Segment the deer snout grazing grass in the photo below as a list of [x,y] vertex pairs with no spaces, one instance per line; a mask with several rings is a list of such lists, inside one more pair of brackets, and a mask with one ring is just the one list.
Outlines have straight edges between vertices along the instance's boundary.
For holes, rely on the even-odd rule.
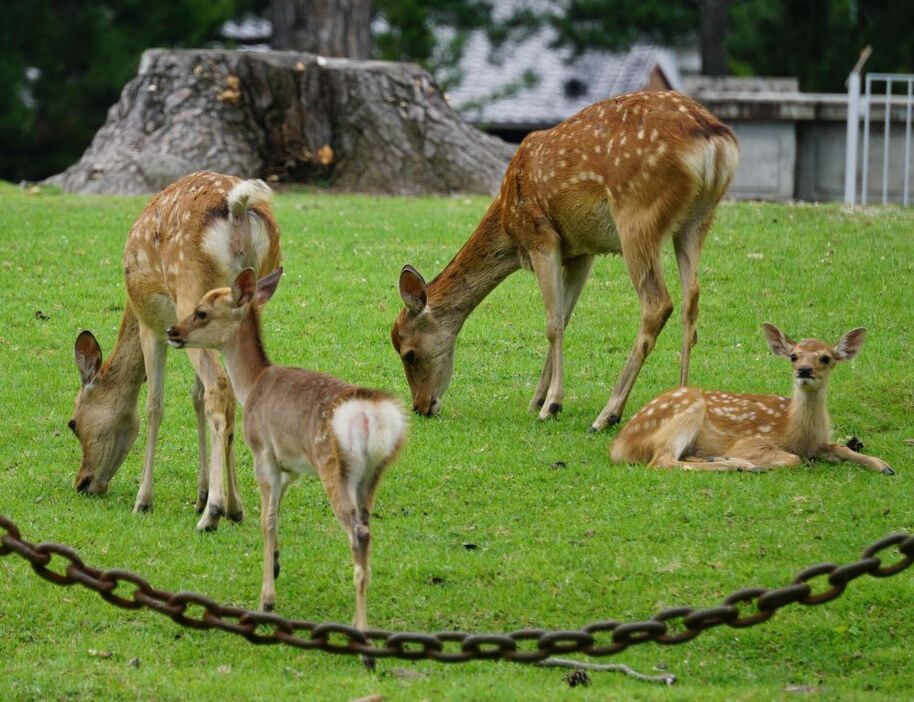
[[317,473],[337,519],[349,538],[353,559],[356,594],[355,626],[367,630],[366,594],[370,575],[370,514],[380,477],[404,444],[408,422],[399,401],[381,391],[355,386],[319,372],[273,365],[268,359],[261,340],[260,309],[273,296],[281,276],[281,269],[257,281],[251,268],[239,273],[231,287],[208,291],[187,318],[167,330],[168,343],[177,348],[209,348],[222,350],[233,387],[244,409],[243,435],[253,455],[256,478],[261,490],[261,521],[264,540],[261,609],[270,612],[275,606],[275,579],[279,571],[278,518],[281,500],[287,487],[305,472]]
[[762,325],[771,351],[790,360],[793,371],[793,397],[710,392],[693,387],[681,387],[658,396],[636,414],[615,439],[610,450],[611,460],[617,463],[646,463],[657,467],[715,471],[752,470],[796,466],[806,459],[821,459],[834,462],[849,461],[891,476],[894,472],[886,462],[878,458],[861,454],[831,441],[831,425],[826,404],[827,381],[835,363],[853,358],[860,351],[866,331],[859,327],[843,335],[834,346],[812,339],[793,340],[772,324]]

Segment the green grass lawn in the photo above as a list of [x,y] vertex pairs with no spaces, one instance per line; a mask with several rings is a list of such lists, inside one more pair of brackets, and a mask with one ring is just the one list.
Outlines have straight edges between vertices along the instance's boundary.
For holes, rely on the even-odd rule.
[[[894,210],[847,213],[836,207],[727,203],[722,206],[701,260],[702,306],[691,375],[694,385],[745,392],[789,393],[788,363],[769,354],[759,324],[770,320],[794,337],[813,336],[833,341],[856,325],[870,329],[862,353],[832,374],[830,407],[837,437],[857,436],[898,471],[892,478],[848,464],[816,464],[764,474],[704,474],[612,466],[606,449],[617,429],[591,436],[584,431],[604,405],[635,336],[639,306],[619,258],[598,260],[566,336],[566,407],[557,422],[541,423],[526,411],[546,349],[542,306],[532,275],[512,275],[469,319],[458,342],[455,376],[438,419],[413,418],[409,444],[378,490],[369,614],[372,625],[393,630],[503,632],[527,627],[576,628],[599,619],[643,619],[673,605],[712,606],[741,586],[783,586],[804,566],[823,561],[849,562],[873,540],[895,530],[914,530],[914,425],[914,367],[911,349],[914,213]],[[353,658],[249,644],[228,634],[187,630],[152,612],[115,609],[84,588],[61,589],[37,578],[22,559],[0,558],[0,699],[10,699],[312,699],[345,700],[378,693],[388,700],[577,700],[910,699],[914,694],[914,571],[886,580],[861,577],[837,601],[818,607],[789,606],[765,625],[749,629],[717,628],[682,646],[640,645],[612,659],[649,673],[661,666],[680,677],[672,689],[596,672],[589,687],[568,687],[562,672],[488,661],[456,666],[386,660],[371,675]],[[120,256],[127,231],[146,199],[78,197],[0,186],[0,511],[16,520],[26,539],[72,543],[90,565],[138,570],[159,588],[201,591],[223,602],[255,608],[260,584],[259,500],[247,448],[239,442],[237,453],[247,520],[205,535],[195,534],[196,447],[190,367],[182,353],[169,351],[165,417],[158,448],[154,512],[131,514],[141,468],[143,433],[104,499],[79,496],[73,488],[80,448],[66,428],[79,382],[71,352],[78,330],[91,328],[108,354],[114,341],[124,302]],[[264,316],[267,347],[274,362],[314,368],[410,397],[388,330],[400,306],[395,284],[401,264],[411,262],[431,280],[469,235],[488,202],[483,198],[400,199],[293,192],[276,198],[287,274]],[[350,552],[317,481],[305,479],[289,491],[282,511],[283,573],[277,584],[279,614],[320,621],[349,621],[353,609]],[[673,316],[633,390],[626,415],[678,380],[679,314]],[[665,259],[674,300],[679,301],[670,251]]]

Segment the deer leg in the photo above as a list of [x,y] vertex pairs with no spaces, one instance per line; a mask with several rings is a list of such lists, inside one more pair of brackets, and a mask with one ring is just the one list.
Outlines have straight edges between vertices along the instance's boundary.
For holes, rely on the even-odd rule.
[[261,525],[263,536],[263,561],[262,584],[259,606],[260,610],[268,612],[274,609],[276,600],[275,581],[279,571],[278,548],[278,522],[279,510],[286,483],[274,461],[262,454],[254,456],[255,472],[261,494]]
[[[594,260],[593,256],[584,255],[567,261],[563,267],[563,294],[564,306],[563,324],[566,329],[584,285],[589,275]],[[552,352],[547,352],[543,370],[534,395],[529,406],[529,411],[537,412],[543,407],[552,376]]]
[[[277,511],[277,529],[273,547],[273,573],[274,579],[278,578],[281,570],[280,561],[280,543],[278,535],[278,523],[279,517]],[[281,472],[280,504],[285,494],[287,489],[297,478],[294,474],[287,472]]]
[[362,630],[367,629],[367,611],[366,598],[368,583],[370,576],[369,564],[370,548],[369,509],[367,505],[360,505],[358,495],[359,485],[340,479],[344,475],[351,475],[353,471],[347,470],[332,458],[318,470],[337,520],[348,536],[353,560],[356,610],[353,625]]
[[545,365],[551,365],[551,376],[547,393],[538,418],[544,420],[555,416],[561,411],[564,392],[563,346],[564,322],[564,286],[562,280],[562,267],[560,253],[557,246],[545,251],[531,252],[531,261],[542,295],[546,316],[546,335],[549,342],[549,354]]
[[641,320],[635,343],[620,377],[606,406],[594,422],[589,431],[595,432],[619,421],[630,392],[645,360],[654,348],[658,336],[672,312],[672,303],[661,273],[659,251],[646,263],[638,259],[635,252],[622,252],[641,304]]
[[886,475],[893,475],[894,471],[888,463],[876,457],[859,453],[845,446],[832,443],[834,444],[828,444],[819,451],[816,457],[833,462],[847,461],[861,465],[868,469],[880,472]]
[[695,471],[731,472],[755,471],[759,468],[752,462],[747,460],[729,457],[717,457],[704,459],[696,457],[678,459],[669,451],[663,451],[656,454],[648,465],[654,467]]
[[204,387],[204,406],[211,439],[211,444],[207,502],[196,528],[200,531],[212,531],[217,528],[219,519],[225,514],[223,475],[226,465],[227,452],[231,446],[227,434],[233,430],[234,416],[229,417],[229,412],[234,413],[234,403],[229,401],[231,390],[229,380],[213,351],[200,349],[189,349],[189,357]]
[[234,454],[235,418],[236,413],[235,404],[235,396],[229,380],[229,391],[226,397],[226,427],[224,448],[225,452],[226,478],[227,487],[226,498],[226,516],[235,523],[243,521],[244,513],[243,506],[238,488]]
[[682,348],[680,358],[680,374],[679,385],[684,386],[688,384],[691,348],[697,343],[697,322],[699,307],[699,286],[697,272],[698,261],[705,236],[712,223],[713,215],[708,216],[702,211],[699,215],[689,220],[673,237],[674,250],[676,254],[682,293],[681,319],[682,323]]
[[159,338],[144,324],[140,324],[140,338],[148,383],[147,388],[146,416],[147,422],[147,438],[142,476],[133,512],[145,512],[152,508],[153,497],[153,472],[155,452],[159,428],[163,417],[163,408],[165,365],[167,347],[165,341]]
[[725,451],[728,458],[748,461],[754,464],[758,470],[765,470],[777,468],[794,467],[802,463],[800,456],[783,450],[767,440],[755,437],[749,437],[737,441]]
[[[366,631],[368,627],[367,612],[367,593],[371,576],[370,561],[371,543],[370,520],[370,504],[356,503],[352,509],[349,524],[347,531],[350,541],[353,563],[353,578],[356,600],[356,609],[353,623],[355,627],[361,631]],[[375,666],[375,658],[362,655],[360,660],[368,669],[373,670]]]
[[199,461],[198,470],[197,496],[196,509],[198,513],[202,512],[206,505],[208,494],[209,462],[207,442],[207,427],[204,398],[204,387],[199,377],[195,373],[195,379],[192,387],[191,394],[197,422],[198,454]]

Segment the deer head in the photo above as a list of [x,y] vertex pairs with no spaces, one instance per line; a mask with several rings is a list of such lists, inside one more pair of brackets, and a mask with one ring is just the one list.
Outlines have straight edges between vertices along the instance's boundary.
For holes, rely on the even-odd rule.
[[116,379],[111,378],[102,364],[102,354],[99,344],[90,331],[82,331],[75,341],[75,362],[80,376],[81,386],[76,398],[73,416],[67,424],[81,443],[82,459],[75,483],[76,491],[94,494],[105,494],[109,483],[124,461],[138,434],[139,420],[135,402],[125,404]]
[[862,346],[867,331],[862,327],[845,333],[833,347],[814,339],[804,339],[799,342],[793,340],[772,324],[766,323],[762,325],[770,348],[773,354],[788,358],[791,362],[794,370],[794,381],[797,388],[806,392],[815,392],[825,388],[831,370],[837,362],[850,359],[856,356]]
[[405,306],[396,319],[391,332],[392,343],[402,362],[411,392],[414,411],[425,416],[434,416],[440,411],[441,397],[447,389],[453,373],[456,333],[437,319],[428,304],[427,286],[425,280],[412,266],[406,265],[401,271],[399,282],[399,292]]
[[231,287],[215,289],[206,293],[189,316],[166,331],[168,342],[173,348],[207,348],[222,349],[235,334],[241,323],[246,317],[251,305],[262,306],[271,298],[277,287],[282,274],[282,267],[258,281],[252,268],[245,268],[236,278]]

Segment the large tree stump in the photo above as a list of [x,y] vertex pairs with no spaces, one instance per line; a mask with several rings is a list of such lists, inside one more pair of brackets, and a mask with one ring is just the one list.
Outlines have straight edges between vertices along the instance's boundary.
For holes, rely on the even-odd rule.
[[325,182],[342,189],[402,194],[465,192],[495,193],[514,148],[465,124],[448,105],[429,75],[417,65],[327,58],[296,52],[249,53],[217,50],[150,50],[144,53],[137,76],[129,82],[80,161],[48,181],[70,192],[124,194],[153,193],[186,173],[203,169],[274,181]]

